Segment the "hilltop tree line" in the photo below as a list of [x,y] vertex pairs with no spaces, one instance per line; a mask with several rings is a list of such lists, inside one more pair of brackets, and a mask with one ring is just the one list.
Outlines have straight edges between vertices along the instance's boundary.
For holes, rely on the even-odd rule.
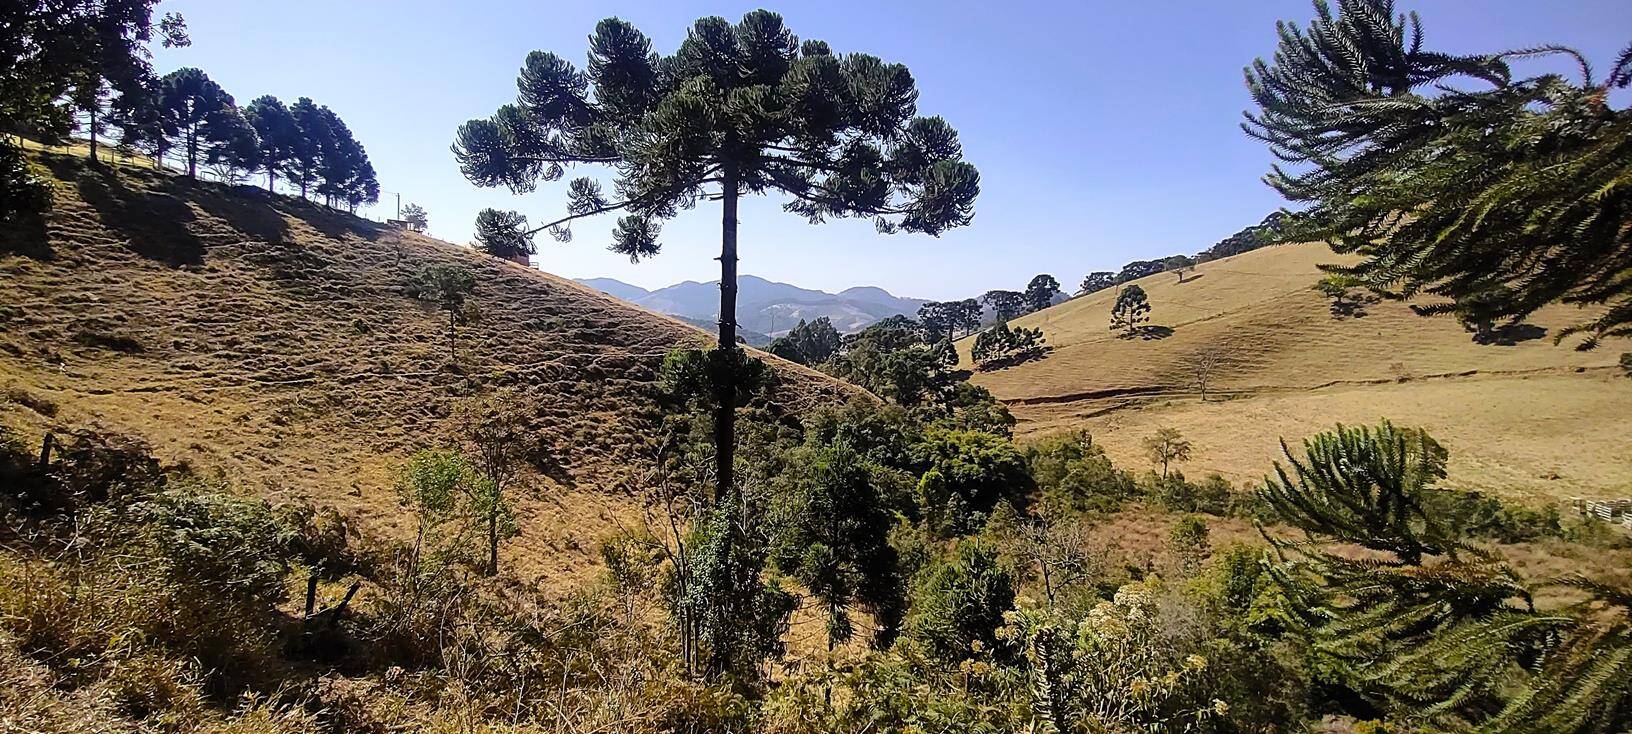
[[121,92],[140,89],[153,78],[148,44],[157,37],[166,47],[190,44],[183,18],[169,13],[154,21],[152,11],[157,0],[23,0],[0,5],[0,103],[0,132],[8,135],[0,144],[0,218],[45,206],[45,190],[30,174],[18,142],[8,136],[29,136],[51,144],[66,140],[81,113],[88,114],[94,127],[112,88]]
[[1087,274],[1076,291],[1077,296],[1086,295],[1118,286],[1142,278],[1164,272],[1175,272],[1182,282],[1185,275],[1198,264],[1240,254],[1287,241],[1293,231],[1293,225],[1301,219],[1301,214],[1277,211],[1266,216],[1259,224],[1247,227],[1222,240],[1205,250],[1192,256],[1179,254],[1157,259],[1128,262],[1120,271],[1098,271]]
[[[329,108],[303,96],[290,106],[270,95],[258,97],[244,107],[200,69],[182,68],[115,96],[104,124],[117,128],[120,145],[149,154],[161,165],[172,157],[178,159],[186,175],[195,178],[201,165],[223,180],[235,182],[255,173],[265,174],[266,190],[275,192],[278,179],[305,198],[315,194],[329,205],[352,209],[379,200],[379,182],[365,150],[342,119]],[[86,128],[93,140],[107,128]]]
[[[1302,214],[1279,211],[1267,215],[1259,224],[1247,227],[1194,255],[1172,255],[1164,258],[1129,262],[1119,271],[1097,271],[1086,274],[1073,295],[1083,296],[1163,272],[1175,272],[1181,281],[1198,264],[1248,252],[1285,241],[1295,233],[1294,225],[1302,220]],[[949,338],[960,338],[973,333],[985,323],[1002,323],[1050,306],[1061,293],[1061,284],[1051,274],[1041,274],[1034,277],[1023,291],[993,289],[974,299],[927,303],[920,307],[919,320]]]
[[[338,114],[303,97],[290,107],[268,95],[243,106],[198,68],[183,68],[160,77],[152,68],[148,45],[157,38],[166,48],[191,44],[183,18],[172,13],[153,20],[154,0],[25,0],[0,6],[0,103],[0,132],[31,138],[51,146],[67,143],[76,131],[87,138],[93,165],[104,140],[114,139],[125,150],[147,153],[161,166],[174,157],[188,177],[196,177],[201,167],[230,182],[254,173],[265,173],[270,191],[280,175],[304,197],[314,193],[331,206],[355,207],[378,200],[379,184],[367,154]],[[46,206],[43,188],[30,175],[18,145],[11,138],[0,143],[0,217]]]

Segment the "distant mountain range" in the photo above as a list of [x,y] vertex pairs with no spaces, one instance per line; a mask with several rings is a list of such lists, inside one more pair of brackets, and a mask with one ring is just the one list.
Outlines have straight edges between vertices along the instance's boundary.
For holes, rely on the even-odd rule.
[[[741,329],[755,337],[775,337],[787,332],[801,320],[811,321],[826,316],[840,333],[854,333],[881,319],[897,314],[914,316],[925,300],[896,296],[881,288],[870,286],[851,287],[835,294],[746,275],[738,277],[737,319]],[[718,319],[719,281],[701,282],[687,281],[652,291],[611,278],[588,278],[578,282],[648,309],[676,316],[695,324],[713,324]]]

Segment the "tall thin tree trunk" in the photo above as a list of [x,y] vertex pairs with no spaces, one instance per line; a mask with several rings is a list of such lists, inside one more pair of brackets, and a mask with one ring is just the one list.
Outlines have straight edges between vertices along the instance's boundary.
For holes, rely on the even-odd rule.
[[186,151],[188,164],[188,178],[196,178],[197,142],[197,132],[194,131],[188,134]]
[[[738,175],[736,162],[728,159],[725,164],[722,178],[723,196],[720,298],[718,329],[718,348],[729,365],[735,366],[736,334],[735,312],[737,291]],[[734,485],[734,407],[736,400],[735,374],[730,372],[728,377],[717,384],[715,427],[717,489],[715,501],[720,502],[732,496]]]
[[96,105],[92,104],[89,109],[89,158],[92,165],[98,165],[97,130],[97,112]]
[[497,514],[496,510],[489,513],[487,531],[489,556],[487,564],[486,575],[491,576],[496,575],[498,563],[498,545]]
[[275,171],[269,166],[267,170],[267,191],[270,193],[275,193],[274,187],[275,181]]

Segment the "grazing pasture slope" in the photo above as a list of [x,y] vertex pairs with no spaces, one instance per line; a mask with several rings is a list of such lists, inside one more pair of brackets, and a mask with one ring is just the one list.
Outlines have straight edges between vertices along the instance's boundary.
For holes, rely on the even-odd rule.
[[[1122,339],[1108,328],[1115,288],[1063,303],[1016,320],[1014,324],[1041,328],[1053,350],[1040,360],[974,377],[1013,409],[1023,435],[1087,427],[1120,464],[1144,465],[1141,441],[1161,426],[1177,428],[1195,445],[1191,460],[1180,467],[1193,477],[1213,470],[1237,482],[1257,480],[1279,456],[1278,438],[1294,443],[1337,422],[1368,423],[1388,418],[1400,424],[1424,426],[1451,449],[1451,484],[1522,498],[1555,498],[1632,495],[1632,462],[1626,440],[1632,433],[1632,382],[1619,375],[1616,358],[1631,347],[1625,340],[1608,340],[1594,352],[1575,351],[1570,340],[1554,346],[1552,334],[1582,317],[1582,311],[1558,305],[1542,310],[1531,327],[1514,330],[1496,344],[1476,344],[1453,318],[1423,318],[1399,302],[1365,303],[1355,315],[1334,315],[1328,298],[1312,290],[1319,263],[1338,260],[1323,244],[1275,246],[1200,265],[1182,282],[1170,271],[1136,281],[1149,295],[1152,319],[1139,336]],[[1205,403],[1198,388],[1198,363],[1214,362]],[[966,361],[969,339],[959,344]]]

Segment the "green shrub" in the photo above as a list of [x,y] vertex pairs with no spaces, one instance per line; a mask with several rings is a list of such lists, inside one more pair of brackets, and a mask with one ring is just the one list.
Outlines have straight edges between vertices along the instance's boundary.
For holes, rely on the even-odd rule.
[[1004,614],[1014,608],[1015,590],[1012,576],[1001,564],[996,552],[979,542],[966,540],[958,543],[951,557],[934,562],[922,571],[913,585],[906,627],[909,637],[933,659],[944,664],[955,664],[985,651],[998,651],[997,630],[1004,624]]
[[1066,516],[1097,512],[1113,512],[1134,495],[1134,481],[1124,472],[1118,470],[1086,431],[1073,431],[1042,438],[1025,444],[1020,450],[1039,492],[1039,502],[1046,514]]
[[924,469],[918,484],[918,498],[921,515],[929,528],[944,537],[978,531],[985,524],[986,518],[1000,501],[1024,502],[1032,486],[1024,461],[1011,443],[999,436],[976,432],[932,429],[914,450],[914,457]]

